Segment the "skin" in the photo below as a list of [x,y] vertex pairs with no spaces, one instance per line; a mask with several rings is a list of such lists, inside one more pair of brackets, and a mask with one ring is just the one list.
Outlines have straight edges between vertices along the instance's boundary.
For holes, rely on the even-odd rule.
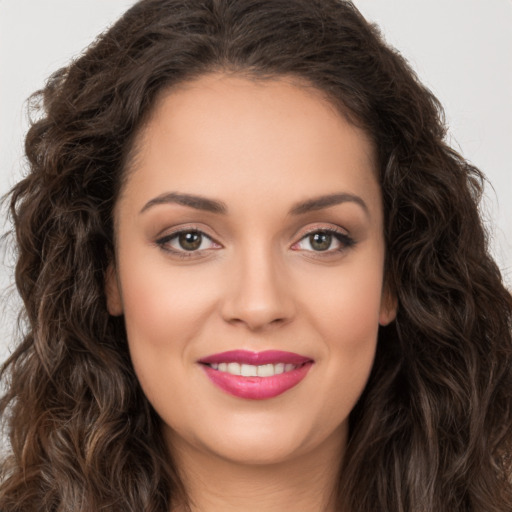
[[[348,417],[368,379],[376,348],[378,327],[395,319],[395,302],[383,288],[384,250],[382,200],[376,176],[374,148],[366,134],[349,123],[314,89],[287,78],[262,81],[213,73],[161,96],[136,142],[137,151],[115,211],[117,260],[109,270],[106,289],[109,313],[125,316],[131,359],[145,394],[161,418],[163,431],[193,503],[192,510],[213,511],[335,510],[331,497],[347,439]],[[197,361],[204,356],[233,349],[291,351],[314,359],[314,365],[301,383],[273,399],[251,400],[231,396],[212,384]],[[223,202],[225,213],[207,211],[169,201],[169,193],[188,194]],[[297,204],[331,194],[344,194],[342,202],[300,213],[289,213]],[[205,235],[198,250],[184,251],[174,230],[201,230]],[[327,250],[319,250],[307,233],[324,229],[341,232],[341,242],[332,237]]]

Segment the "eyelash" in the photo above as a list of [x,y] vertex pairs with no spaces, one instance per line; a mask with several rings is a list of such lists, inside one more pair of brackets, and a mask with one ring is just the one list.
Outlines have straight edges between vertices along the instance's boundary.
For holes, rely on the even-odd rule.
[[[197,256],[199,253],[208,249],[186,251],[186,249],[177,250],[169,247],[170,242],[183,234],[195,233],[221,247],[223,247],[200,229],[191,226],[185,229],[181,229],[168,234],[154,241],[162,250],[180,258],[185,259]],[[335,253],[341,253],[355,245],[356,241],[346,233],[333,228],[328,228],[318,227],[313,229],[308,230],[298,241],[294,243],[292,247],[298,244],[312,235],[320,233],[326,234],[331,236],[340,243],[341,247],[334,249],[329,249],[322,251],[307,250],[315,254],[319,257],[331,255]]]
[[312,235],[321,233],[326,234],[331,236],[335,239],[340,243],[340,247],[336,249],[330,249],[323,251],[307,251],[314,253],[320,257],[324,255],[331,255],[335,253],[341,253],[355,245],[356,241],[346,233],[341,231],[334,228],[315,227],[309,230],[301,237],[299,241],[293,244],[294,246],[298,244]]
[[220,244],[218,244],[209,236],[200,229],[192,226],[186,228],[177,230],[166,235],[156,240],[155,242],[162,250],[175,256],[179,258],[186,259],[191,257],[195,257],[200,251],[198,250],[188,251],[184,249],[180,250],[175,249],[171,248],[168,244],[174,239],[178,237],[183,234],[192,233],[197,233],[203,238],[210,240],[221,247]]

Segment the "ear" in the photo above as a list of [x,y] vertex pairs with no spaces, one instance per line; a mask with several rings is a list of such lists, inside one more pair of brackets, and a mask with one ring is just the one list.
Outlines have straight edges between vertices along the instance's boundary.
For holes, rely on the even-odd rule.
[[110,315],[115,316],[119,316],[123,314],[123,307],[121,295],[116,271],[113,262],[107,268],[105,275],[105,292],[107,305],[107,309]]
[[385,326],[395,320],[397,312],[398,306],[398,302],[395,294],[391,292],[388,286],[385,286],[382,292],[381,302],[379,316],[379,323],[381,326]]

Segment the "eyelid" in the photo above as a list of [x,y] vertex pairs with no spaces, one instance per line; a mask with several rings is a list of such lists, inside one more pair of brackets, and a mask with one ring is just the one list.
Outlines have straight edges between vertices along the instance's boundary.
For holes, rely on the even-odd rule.
[[[216,250],[224,247],[214,237],[207,233],[205,229],[193,224],[176,226],[168,231],[163,230],[156,238],[154,243],[162,250],[173,255],[184,258],[197,257],[204,254],[205,251]],[[323,257],[343,252],[347,250],[356,244],[354,238],[350,236],[347,230],[335,225],[318,224],[310,226],[301,233],[295,237],[295,241],[291,246],[292,250],[302,251],[316,254],[314,256]],[[312,234],[321,232],[328,233],[334,236],[343,247],[321,251],[292,248]],[[182,233],[187,233],[190,232],[197,232],[203,237],[211,241],[216,247],[212,248],[191,250],[179,249],[172,248],[167,245],[170,241]]]
[[345,251],[352,247],[356,244],[356,240],[351,236],[346,229],[333,225],[318,224],[308,228],[300,234],[300,236],[296,237],[296,241],[292,244],[292,248],[311,235],[319,232],[328,233],[334,236],[342,246],[341,248],[333,249],[329,249],[324,251],[304,250],[305,252],[314,253],[315,257],[319,257],[331,255]]
[[196,257],[211,249],[200,249],[192,251],[189,251],[171,248],[167,245],[171,240],[183,233],[195,232],[200,233],[202,237],[206,238],[216,245],[215,250],[223,247],[214,237],[210,235],[202,228],[196,225],[190,224],[192,225],[181,225],[173,228],[168,231],[161,232],[156,238],[154,243],[162,250],[166,252],[179,257],[188,258],[196,256]]
[[314,223],[316,224],[310,225],[303,230],[299,230],[294,237],[298,241],[311,234],[318,232],[327,232],[344,236],[350,237],[348,230],[336,225],[328,223]]
[[329,224],[314,224],[316,225],[310,226],[303,231],[300,236],[301,239],[307,235],[321,231],[334,233],[338,233],[344,235],[349,236],[347,230],[335,225]]

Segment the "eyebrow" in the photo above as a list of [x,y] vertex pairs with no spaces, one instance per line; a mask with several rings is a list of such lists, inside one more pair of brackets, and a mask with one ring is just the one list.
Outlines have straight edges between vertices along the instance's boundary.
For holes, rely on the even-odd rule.
[[[203,211],[224,215],[228,213],[228,208],[224,202],[196,195],[173,192],[165,193],[152,199],[145,204],[139,213],[142,213],[154,206],[164,204],[177,204]],[[361,207],[368,216],[369,210],[367,205],[363,199],[357,195],[346,193],[336,193],[317,197],[304,201],[299,202],[292,206],[289,213],[292,215],[302,215],[309,212],[323,209],[340,204],[348,202],[355,203]]]
[[355,203],[361,207],[368,216],[369,214],[369,210],[367,205],[363,199],[357,195],[346,193],[336,193],[334,194],[324,195],[302,202],[295,204],[290,211],[290,214],[295,215],[299,215],[314,211],[319,210],[347,202]]
[[172,192],[170,193],[165,193],[152,199],[145,204],[140,213],[144,212],[155,205],[166,204],[177,204],[200,210],[206,211],[219,214],[227,214],[227,206],[223,202],[195,195]]

